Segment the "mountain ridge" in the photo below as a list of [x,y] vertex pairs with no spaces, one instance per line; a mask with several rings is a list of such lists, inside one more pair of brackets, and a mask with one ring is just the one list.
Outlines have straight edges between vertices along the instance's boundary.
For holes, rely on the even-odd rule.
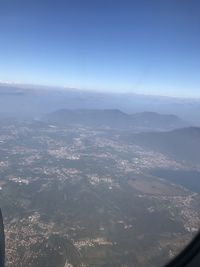
[[148,129],[165,130],[178,128],[188,126],[187,122],[185,122],[176,115],[169,114],[162,114],[154,112],[145,112],[132,114],[128,114],[118,109],[74,109],[76,110],[68,109],[61,109],[51,113],[50,113],[45,116],[45,120],[51,123],[55,123],[64,125],[73,124],[78,124],[88,126],[103,127],[101,126],[107,127],[124,129],[126,130],[139,128],[144,131]]

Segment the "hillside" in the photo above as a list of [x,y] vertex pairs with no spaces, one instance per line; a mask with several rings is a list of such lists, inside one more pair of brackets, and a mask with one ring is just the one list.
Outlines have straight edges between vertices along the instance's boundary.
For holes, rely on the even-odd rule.
[[183,127],[187,125],[187,123],[183,121],[178,117],[174,115],[165,115],[152,112],[146,112],[133,114],[129,115],[117,109],[105,109],[101,110],[93,109],[71,110],[67,109],[63,109],[49,114],[44,119],[50,123],[62,125],[77,124],[85,126],[94,127],[104,127],[121,129],[126,130],[138,130],[142,131],[151,130],[168,130]]
[[167,132],[156,132],[142,133],[131,135],[125,139],[130,142],[135,143],[142,146],[162,153],[167,154],[172,157],[179,160],[185,160],[192,163],[200,163],[200,127],[188,127],[186,128],[179,129]]
[[160,130],[167,129],[172,129],[184,127],[188,124],[182,120],[177,116],[172,114],[161,114],[154,112],[140,112],[142,113],[137,113],[132,115],[132,118],[136,126],[145,129],[145,128],[150,129],[162,129]]

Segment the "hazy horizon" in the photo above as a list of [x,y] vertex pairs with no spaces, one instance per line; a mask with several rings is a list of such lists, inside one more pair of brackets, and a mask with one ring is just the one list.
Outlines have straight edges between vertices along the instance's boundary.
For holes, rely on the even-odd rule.
[[53,85],[44,84],[30,83],[20,83],[12,81],[0,81],[0,88],[3,86],[9,87],[10,86],[14,88],[17,88],[25,90],[30,90],[28,89],[36,90],[40,90],[61,91],[65,91],[63,92],[72,91],[80,91],[83,93],[92,93],[103,94],[126,95],[139,95],[147,97],[155,97],[166,98],[188,100],[200,100],[200,95],[195,97],[196,96],[182,96],[173,94],[169,95],[156,93],[135,92],[125,91],[111,91],[107,90],[95,89],[72,87],[60,86],[55,84]]

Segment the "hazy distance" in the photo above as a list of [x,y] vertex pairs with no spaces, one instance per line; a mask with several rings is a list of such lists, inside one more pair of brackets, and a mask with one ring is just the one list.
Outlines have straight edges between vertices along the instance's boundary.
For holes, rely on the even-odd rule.
[[121,93],[110,93],[90,91],[86,91],[74,89],[65,89],[39,86],[15,85],[4,84],[0,83],[0,116],[7,117],[18,117],[27,118],[25,117],[39,118],[50,112],[53,112],[60,109],[117,109],[129,114],[140,112],[155,112],[163,114],[173,114],[178,116],[183,120],[198,126],[200,122],[198,115],[200,111],[200,100],[196,99],[177,98],[157,96],[151,96],[139,94]]

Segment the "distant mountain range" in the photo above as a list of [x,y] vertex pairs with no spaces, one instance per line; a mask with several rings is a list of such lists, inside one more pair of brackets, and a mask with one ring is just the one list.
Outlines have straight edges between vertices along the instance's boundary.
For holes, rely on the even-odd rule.
[[63,109],[49,114],[44,119],[49,123],[54,124],[65,125],[76,124],[91,127],[100,127],[115,128],[119,129],[128,130],[132,129],[140,131],[159,130],[168,130],[187,126],[189,125],[178,117],[174,115],[159,114],[154,112],[145,112],[133,114],[129,115],[117,109],[109,109],[99,110],[91,109],[73,110]]
[[124,137],[128,143],[129,142],[134,143],[146,148],[166,154],[175,159],[180,160],[185,160],[192,163],[200,163],[200,127],[186,127],[188,128],[177,129],[172,131],[166,132],[151,132],[135,134]]
[[39,117],[43,116],[45,114],[61,109],[118,109],[129,114],[134,113],[139,113],[147,111],[164,114],[174,114],[185,120],[190,122],[194,125],[200,125],[200,120],[199,116],[200,108],[200,99],[188,99],[157,96],[143,95],[132,93],[118,93],[100,92],[81,90],[70,88],[60,88],[44,86],[12,84],[0,83],[0,117],[5,116],[13,116],[22,118]]

